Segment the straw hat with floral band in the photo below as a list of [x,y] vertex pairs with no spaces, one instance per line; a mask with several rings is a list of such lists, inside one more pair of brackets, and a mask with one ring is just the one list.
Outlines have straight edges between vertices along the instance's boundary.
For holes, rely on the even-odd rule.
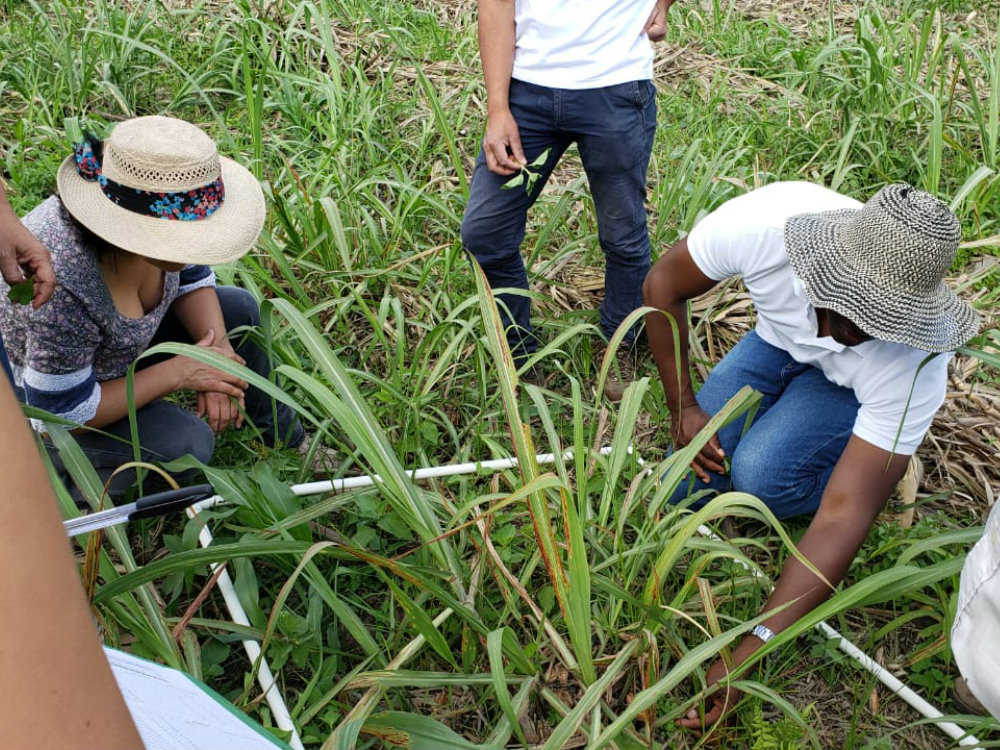
[[176,263],[212,265],[236,260],[253,247],[264,224],[265,204],[262,189],[250,172],[230,159],[219,156],[215,143],[198,126],[170,117],[150,116],[126,120],[115,127],[105,142],[88,137],[73,145],[74,153],[63,162],[57,174],[58,193],[67,210],[80,223],[115,247],[152,259]]
[[961,234],[958,220],[943,202],[904,183],[885,186],[861,208],[796,215],[785,221],[785,244],[791,266],[813,306],[838,312],[875,339],[900,343],[928,352],[948,352],[962,345],[978,332],[979,322],[976,312],[944,283],[944,276],[953,261]]

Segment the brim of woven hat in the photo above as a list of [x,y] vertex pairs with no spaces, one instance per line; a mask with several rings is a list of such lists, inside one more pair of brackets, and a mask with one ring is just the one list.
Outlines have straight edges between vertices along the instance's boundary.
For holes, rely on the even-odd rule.
[[904,344],[928,352],[949,352],[964,344],[978,332],[980,323],[977,313],[967,302],[958,297],[944,281],[929,294],[918,296],[903,294],[879,284],[866,273],[852,265],[844,250],[847,245],[842,233],[858,215],[858,209],[842,209],[834,211],[798,215],[787,220],[785,228],[785,245],[792,269],[803,285],[810,302],[816,307],[831,309],[847,318],[876,339]]
[[266,209],[263,193],[259,183],[250,172],[232,160],[220,156],[221,174],[225,188],[225,198],[221,206],[209,217],[196,221],[168,220],[151,216],[143,216],[118,205],[104,195],[97,182],[83,179],[78,173],[74,159],[71,155],[61,164],[57,176],[59,196],[69,213],[91,231],[114,246],[151,259],[176,263],[212,265],[234,261],[249,251],[255,244],[263,227]]

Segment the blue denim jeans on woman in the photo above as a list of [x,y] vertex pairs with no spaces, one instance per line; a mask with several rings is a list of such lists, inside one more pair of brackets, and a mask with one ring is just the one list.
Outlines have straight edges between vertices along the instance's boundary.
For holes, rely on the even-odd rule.
[[[645,206],[646,176],[656,124],[655,90],[651,81],[634,81],[602,88],[578,90],[549,88],[512,79],[509,92],[510,109],[517,124],[526,159],[530,164],[548,148],[549,154],[530,193],[523,187],[501,189],[511,177],[498,175],[488,170],[482,150],[477,159],[461,230],[464,247],[475,256],[493,289],[506,287],[528,290],[528,280],[520,248],[525,232],[527,214],[565,150],[576,142],[595,204],[600,244],[606,258],[605,297],[600,309],[600,325],[605,336],[610,337],[628,314],[642,305],[642,284],[651,262]],[[530,298],[519,295],[500,295],[511,316],[504,314],[504,326],[516,325],[507,334],[512,350],[520,359],[538,347],[530,325]]]
[[[797,362],[786,351],[768,344],[752,330],[713,368],[696,398],[703,410],[713,416],[744,386],[749,385],[762,394],[762,401],[751,425],[744,435],[745,419],[737,419],[719,431],[719,440],[730,462],[728,475],[710,474],[711,484],[705,484],[690,471],[669,501],[680,502],[691,492],[706,489],[722,492],[733,490],[749,493],[761,499],[780,519],[815,512],[831,474],[851,436],[859,405],[853,390],[833,384],[818,368]],[[694,501],[691,507],[701,507],[715,492]]]
[[[168,462],[189,454],[205,464],[211,461],[216,438],[206,422],[189,409],[165,400],[156,400],[137,410],[136,414],[141,456],[144,461]],[[297,446],[305,436],[303,428],[290,408],[273,400],[257,388],[250,387],[245,396],[247,417],[269,445],[278,442],[288,446]],[[103,433],[83,432],[76,436],[77,442],[96,469],[102,482],[106,482],[116,468],[122,464],[133,460],[129,420],[125,418],[102,428]],[[227,331],[246,326],[260,326],[259,304],[248,291],[233,287],[217,287],[217,292]],[[235,350],[246,362],[247,367],[263,377],[269,377],[272,365],[266,353],[250,336],[235,334],[229,337]],[[149,346],[168,341],[194,343],[173,312],[167,313]],[[111,479],[110,495],[122,495],[136,480],[134,471],[125,471]],[[150,491],[162,488],[158,475],[149,474],[143,490]],[[198,472],[190,471],[174,477],[182,486],[196,481]],[[142,359],[136,367],[142,368],[171,356]],[[59,467],[55,452],[50,452]]]

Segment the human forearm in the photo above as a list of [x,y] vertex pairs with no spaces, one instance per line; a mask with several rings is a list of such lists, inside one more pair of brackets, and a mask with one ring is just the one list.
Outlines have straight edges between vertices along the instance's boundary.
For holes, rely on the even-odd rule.
[[481,59],[487,96],[488,117],[509,111],[509,89],[515,49],[515,31],[514,0],[480,0],[478,7],[478,31]]
[[214,287],[201,287],[179,297],[173,302],[171,309],[194,341],[199,341],[211,331],[214,335],[214,345],[218,347],[228,347],[227,332],[217,293]]
[[[689,367],[687,311],[687,303],[664,295],[650,294],[645,304],[657,307],[660,312],[649,312],[645,317],[646,329],[650,347],[665,393],[667,407],[674,422],[678,420],[683,409],[696,404]],[[675,327],[667,315],[674,321]]]
[[[181,376],[178,366],[178,358],[175,357],[135,372],[133,397],[136,410],[157,399],[165,397],[181,388]],[[129,412],[129,405],[126,376],[100,383],[101,395],[96,414],[86,425],[99,429],[126,417]]]
[[851,514],[834,514],[818,512],[797,546],[802,555],[820,572],[829,585],[817,576],[795,557],[789,555],[776,586],[763,611],[768,612],[783,606],[763,623],[774,632],[780,632],[822,603],[834,592],[831,586],[837,586],[845,575],[868,533],[879,509],[867,512],[855,507]]
[[0,468],[5,478],[0,488],[0,566],[5,571],[0,580],[0,599],[8,606],[0,625],[0,638],[6,647],[0,650],[0,673],[5,679],[5,709],[11,720],[4,722],[4,746],[44,748],[96,747],[111,748],[141,748],[142,743],[105,659],[59,518],[56,501],[27,425],[6,383],[0,382],[0,431],[5,437],[4,450],[0,456]]

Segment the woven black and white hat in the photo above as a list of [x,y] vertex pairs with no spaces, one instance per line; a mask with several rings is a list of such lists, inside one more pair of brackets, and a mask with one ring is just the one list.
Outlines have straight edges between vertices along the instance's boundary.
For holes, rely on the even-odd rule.
[[928,352],[950,352],[978,333],[979,319],[972,307],[954,293],[943,279],[955,256],[961,234],[958,220],[944,203],[929,194],[904,184],[886,185],[860,209],[845,209],[792,216],[785,223],[785,243],[792,270],[801,282],[812,305],[840,313],[876,339],[900,343]]

